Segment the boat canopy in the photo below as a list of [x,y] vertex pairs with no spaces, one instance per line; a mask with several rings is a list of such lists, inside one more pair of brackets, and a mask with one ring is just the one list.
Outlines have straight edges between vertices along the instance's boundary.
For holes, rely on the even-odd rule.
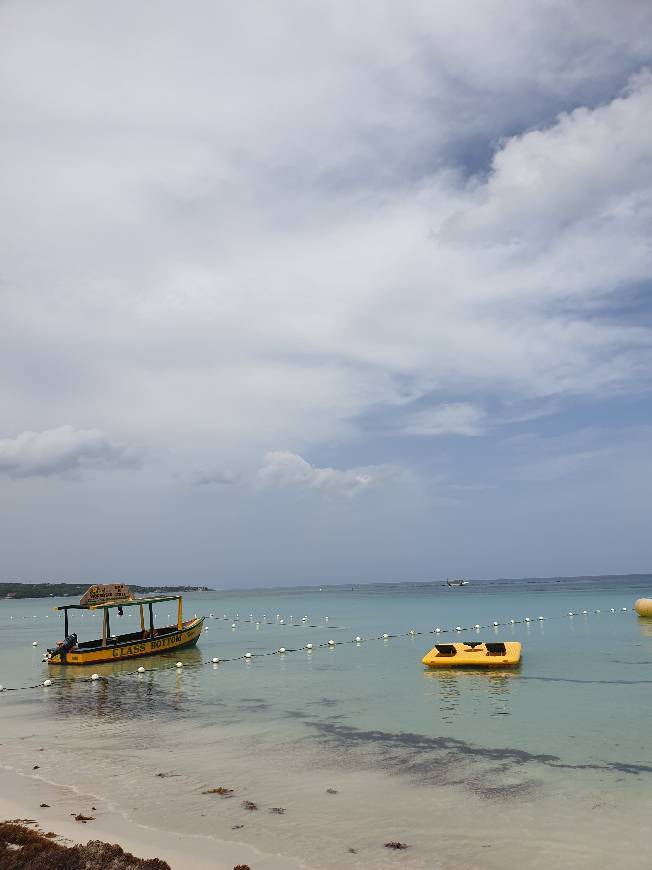
[[147,605],[176,600],[181,600],[182,596],[178,594],[172,595],[125,599],[101,602],[96,604],[79,604],[61,605],[53,608],[58,611],[73,609],[96,610],[100,609],[119,608],[140,605]]

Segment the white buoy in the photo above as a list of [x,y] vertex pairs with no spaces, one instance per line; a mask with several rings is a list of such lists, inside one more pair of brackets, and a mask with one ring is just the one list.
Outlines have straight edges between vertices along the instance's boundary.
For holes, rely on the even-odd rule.
[[455,631],[459,632],[462,631],[462,627],[460,626],[456,626],[455,629]]
[[52,685],[52,681],[50,679],[46,679],[43,683],[44,688],[45,687],[48,687]]
[[252,655],[250,652],[246,652],[244,655],[245,659],[250,659]]
[[313,648],[313,644],[311,643],[307,643],[306,645],[306,649],[308,650],[312,650]]
[[335,641],[331,639],[328,641],[328,645],[330,646],[334,646],[335,645]]
[[538,615],[538,620],[541,621],[545,620],[544,619],[544,616],[540,615],[539,617]]
[[574,615],[574,613],[569,611],[567,615],[570,617],[573,617]]
[[359,644],[361,641],[362,640],[360,636],[356,636],[355,638],[355,642]]
[[582,613],[583,615],[587,615],[588,613],[588,611],[587,610],[583,610]]
[[183,666],[183,662],[180,661],[176,663],[176,668],[182,668]]
[[217,657],[213,657],[212,659],[212,663],[215,664],[219,663],[219,658]]
[[442,629],[440,627],[436,627],[434,631],[436,632],[434,633],[441,633]]
[[388,640],[389,636],[387,633],[383,633],[382,637],[386,640],[387,638]]
[[99,674],[95,673],[93,673],[91,677],[92,682],[93,681],[96,681],[100,679],[100,678]]
[[499,623],[497,621],[493,621],[492,625],[495,627],[498,627]]
[[601,610],[600,609],[596,609],[594,612],[597,614],[601,613]]
[[475,624],[474,628],[477,630],[480,630],[481,627],[480,624]]
[[615,608],[610,608],[610,612],[612,613],[615,613]]
[[414,636],[416,635],[416,631],[414,629],[410,629],[408,633],[410,636]]
[[[515,618],[514,620],[513,618],[509,620],[510,624],[515,624]],[[497,625],[495,622],[494,625]]]
[[38,646],[38,641],[34,641],[32,644],[34,647]]
[[621,608],[622,612],[626,612],[628,608],[627,607],[623,607]]
[[234,623],[232,623],[231,626],[232,629],[235,629],[236,628],[236,624]]
[[308,617],[309,616],[305,615],[302,618],[303,623],[308,621]]
[[278,649],[278,653],[280,654],[284,654],[286,651],[284,647],[282,647]]
[[145,673],[145,668],[142,666],[140,666],[137,670],[138,673],[140,674]]
[[325,620],[327,621],[329,620],[329,616],[325,616]]
[[528,623],[531,621],[530,617],[525,617],[524,621]]

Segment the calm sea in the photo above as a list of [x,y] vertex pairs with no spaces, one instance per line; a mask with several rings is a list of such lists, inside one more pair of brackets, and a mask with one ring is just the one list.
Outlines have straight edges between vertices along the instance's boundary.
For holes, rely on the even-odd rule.
[[[110,678],[91,683],[84,668],[49,687],[0,693],[1,764],[31,773],[35,748],[46,747],[42,774],[52,781],[73,785],[109,800],[134,820],[156,827],[210,835],[298,858],[311,868],[551,868],[639,868],[644,866],[652,801],[652,754],[649,734],[652,703],[652,620],[638,619],[631,609],[635,598],[652,594],[652,577],[487,582],[453,590],[436,583],[194,593],[186,596],[186,615],[205,614],[207,627],[196,649],[161,658],[91,669]],[[39,684],[49,675],[41,653],[63,636],[62,622],[51,608],[61,600],[0,601],[0,684],[9,687]],[[523,666],[512,672],[426,672],[419,661],[435,641],[434,628],[451,629],[462,626],[458,639],[516,639],[523,643]],[[70,626],[83,640],[99,634],[99,617],[73,615]],[[218,785],[235,789],[235,798],[226,799],[201,793]],[[411,848],[396,853],[383,848],[388,839],[406,842]],[[172,610],[164,604],[158,608],[158,622],[165,623]],[[126,611],[119,625],[134,626],[136,617]],[[243,810],[242,800],[255,801],[258,811]],[[141,662],[149,669],[143,676],[132,673]]]

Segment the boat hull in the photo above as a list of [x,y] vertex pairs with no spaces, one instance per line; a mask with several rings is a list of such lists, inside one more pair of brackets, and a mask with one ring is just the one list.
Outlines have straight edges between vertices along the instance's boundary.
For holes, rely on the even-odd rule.
[[204,621],[204,617],[199,617],[185,624],[182,629],[156,636],[152,638],[113,643],[104,647],[99,646],[88,649],[78,648],[66,654],[63,662],[58,656],[48,661],[51,666],[79,666],[101,664],[168,653],[194,646],[197,642],[201,634]]
[[521,658],[521,644],[517,642],[504,642],[505,652],[498,654],[489,652],[484,644],[476,644],[474,649],[469,649],[465,643],[458,643],[447,645],[455,649],[455,654],[440,653],[436,646],[423,657],[422,663],[430,668],[450,668],[465,667],[482,668],[511,667],[519,665]]

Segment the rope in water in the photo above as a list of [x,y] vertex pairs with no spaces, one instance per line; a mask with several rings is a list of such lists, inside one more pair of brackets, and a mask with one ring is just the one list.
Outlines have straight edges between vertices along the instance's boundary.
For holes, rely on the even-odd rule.
[[[424,631],[412,629],[406,632],[394,634],[384,633],[378,636],[366,637],[357,636],[351,639],[336,641],[332,639],[322,643],[315,644],[309,643],[297,648],[280,647],[272,651],[260,652],[248,652],[229,658],[221,658],[215,657],[194,663],[189,667],[198,667],[206,665],[219,665],[242,661],[249,662],[254,659],[303,652],[311,652],[315,649],[330,648],[352,644],[359,646],[366,642],[383,641],[405,637],[413,637],[451,633],[458,634],[464,631],[474,631],[535,624],[556,619],[574,618],[576,616],[589,616],[589,610],[569,611],[564,615],[531,618],[511,619],[506,622],[494,621],[488,624],[476,624],[469,626],[457,626],[450,628],[437,627],[433,629]],[[119,677],[126,677],[183,668],[182,661],[174,664],[146,668],[142,665],[131,671],[122,671],[118,674],[109,676],[94,674],[86,679],[60,677],[46,680],[37,684],[14,687],[0,686],[0,693],[30,690],[44,687],[48,688],[57,684],[73,682],[92,682]],[[313,624],[309,625],[303,622],[287,624],[277,618],[276,622],[255,623],[288,627],[317,628],[322,627]],[[629,607],[612,608],[607,611],[612,615],[628,613]],[[240,620],[237,614],[232,627]],[[602,610],[596,609],[592,614],[600,614]],[[229,621],[231,617],[223,616],[223,621]],[[334,626],[328,626],[334,630],[341,630]],[[253,622],[250,619],[243,622]]]

